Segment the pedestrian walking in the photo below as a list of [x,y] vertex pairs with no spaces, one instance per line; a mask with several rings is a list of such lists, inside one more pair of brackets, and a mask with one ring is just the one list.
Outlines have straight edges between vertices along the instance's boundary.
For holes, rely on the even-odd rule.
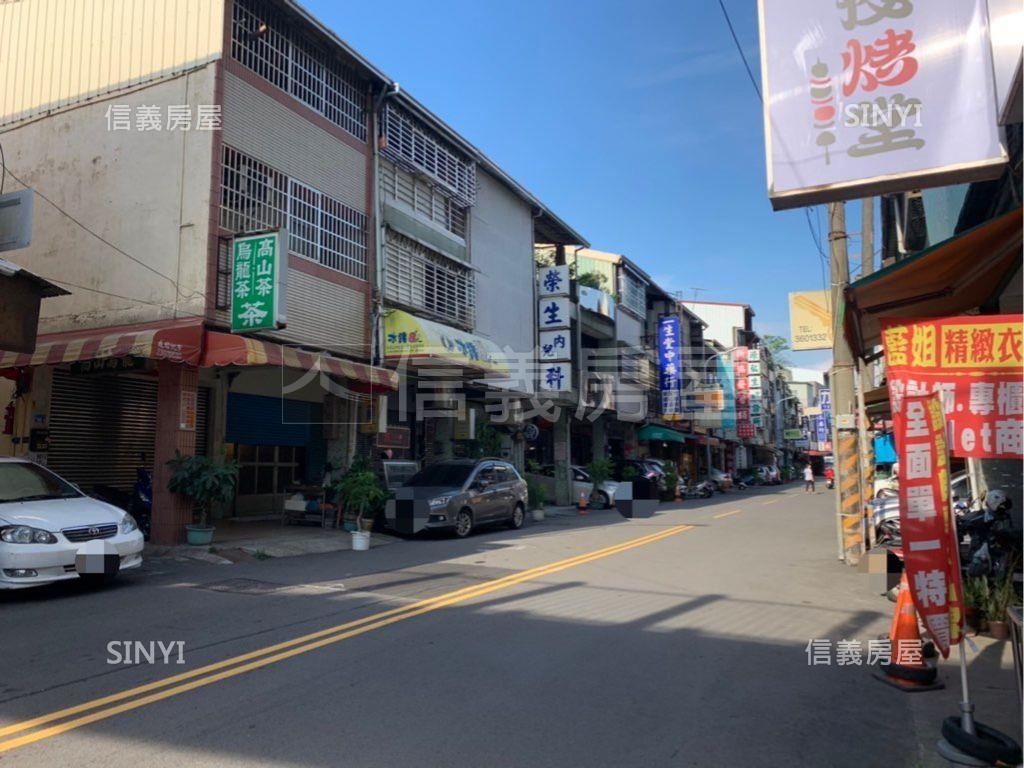
[[809,463],[805,466],[804,470],[805,492],[809,492],[813,493],[815,490],[815,482],[813,470]]

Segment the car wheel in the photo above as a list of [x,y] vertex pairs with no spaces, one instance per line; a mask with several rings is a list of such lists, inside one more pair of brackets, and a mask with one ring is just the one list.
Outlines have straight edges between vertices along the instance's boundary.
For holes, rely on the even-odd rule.
[[511,529],[519,529],[523,526],[525,518],[525,511],[523,506],[521,503],[517,503],[514,508],[508,524]]
[[457,515],[455,521],[455,535],[460,538],[464,538],[469,535],[473,527],[473,521],[471,512],[467,509],[462,509]]
[[594,508],[599,509],[608,509],[610,506],[610,500],[606,491],[598,490],[594,498]]

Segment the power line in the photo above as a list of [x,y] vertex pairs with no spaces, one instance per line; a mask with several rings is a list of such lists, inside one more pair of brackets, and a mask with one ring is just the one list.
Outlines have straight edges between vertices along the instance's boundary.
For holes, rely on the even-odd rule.
[[719,4],[737,50],[745,68],[751,83],[758,97],[759,101],[764,101],[758,84],[755,78],[740,44],[734,28],[727,10],[724,4],[723,0],[719,0]]
[[183,294],[177,281],[141,260],[133,256],[91,229],[82,222],[36,188],[31,187],[4,165],[3,170],[4,174],[9,175],[17,182],[34,193],[83,230],[113,250],[158,276],[170,282],[174,287],[178,297],[184,299],[190,299],[201,293],[193,290],[189,295]]

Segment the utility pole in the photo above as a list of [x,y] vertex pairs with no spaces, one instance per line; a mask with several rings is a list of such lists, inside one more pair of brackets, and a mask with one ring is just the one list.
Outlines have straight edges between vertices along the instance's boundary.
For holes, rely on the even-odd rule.
[[[867,414],[865,400],[866,394],[873,386],[873,377],[871,373],[871,365],[860,358],[857,362],[859,370],[858,405],[858,430],[860,454],[861,488],[862,505],[874,496],[875,459],[871,424]],[[874,198],[869,197],[862,199],[861,226],[860,273],[861,280],[874,272],[873,233]],[[873,526],[869,532],[869,542],[873,547],[875,542]]]
[[863,552],[863,513],[861,503],[861,484],[858,443],[855,415],[855,364],[852,351],[838,322],[844,291],[849,282],[849,269],[844,202],[828,204],[832,311],[833,315],[833,363],[830,375],[831,403],[833,418],[833,451],[836,486],[837,535],[840,542],[840,559],[851,565],[857,564]]

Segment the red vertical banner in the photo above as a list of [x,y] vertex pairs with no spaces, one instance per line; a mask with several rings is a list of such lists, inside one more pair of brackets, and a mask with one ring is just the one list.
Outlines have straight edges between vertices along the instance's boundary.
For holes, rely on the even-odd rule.
[[900,462],[900,516],[905,568],[915,606],[942,657],[948,657],[950,646],[960,642],[962,627],[962,591],[955,525],[951,515],[949,476],[949,453],[946,438],[946,422],[940,395],[934,394],[906,396],[903,401],[902,417],[895,420],[897,449]]

